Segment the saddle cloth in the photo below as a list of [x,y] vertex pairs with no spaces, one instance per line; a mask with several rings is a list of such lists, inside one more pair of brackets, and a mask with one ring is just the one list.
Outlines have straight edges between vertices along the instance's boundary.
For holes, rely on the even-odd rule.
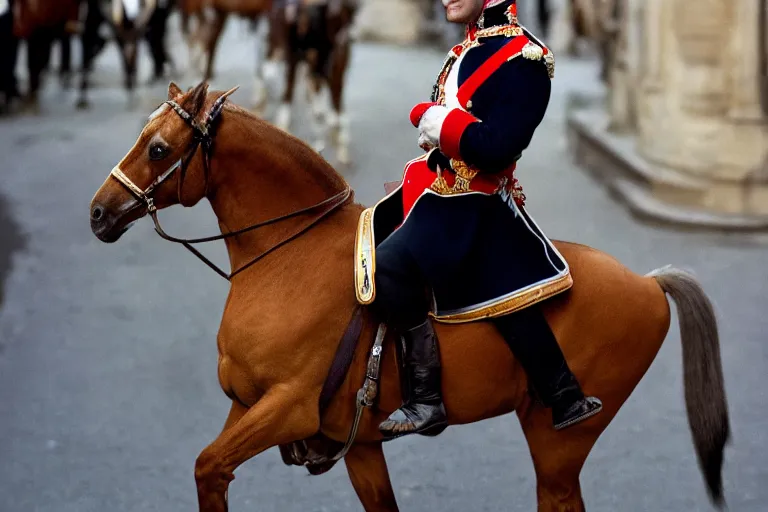
[[[457,288],[438,282],[437,291],[433,290],[431,318],[443,323],[462,323],[505,315],[532,305],[569,289],[573,283],[568,264],[523,208],[519,208],[510,197],[506,203],[509,209],[508,213],[500,213],[505,219],[500,221],[498,233],[508,232],[481,243],[488,249],[480,251],[480,260],[461,274],[469,274]],[[454,201],[450,199],[440,199],[431,194],[418,201],[424,203],[416,214],[403,219],[401,182],[389,182],[384,185],[388,195],[376,204],[361,213],[356,234],[354,276],[356,295],[359,304],[370,305],[375,299],[376,246],[390,234],[408,224],[421,221],[413,218],[424,214],[425,210],[438,207],[437,201]],[[506,262],[501,268],[493,268],[500,261]],[[456,282],[455,275],[449,281]]]

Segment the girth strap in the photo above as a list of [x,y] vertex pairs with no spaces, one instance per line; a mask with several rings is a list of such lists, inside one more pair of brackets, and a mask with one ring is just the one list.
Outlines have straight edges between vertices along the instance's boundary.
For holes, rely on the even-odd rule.
[[362,307],[358,306],[355,310],[351,320],[342,338],[338,347],[331,367],[322,389],[319,402],[321,416],[330,404],[331,400],[342,384],[345,379],[351,365],[357,345],[363,329],[363,314]]

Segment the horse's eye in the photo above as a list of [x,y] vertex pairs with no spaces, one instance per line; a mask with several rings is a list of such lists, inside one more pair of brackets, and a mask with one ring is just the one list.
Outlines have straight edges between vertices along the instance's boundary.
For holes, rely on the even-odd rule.
[[149,158],[152,160],[160,160],[164,158],[168,155],[168,148],[164,145],[159,143],[155,143],[150,146],[149,151]]

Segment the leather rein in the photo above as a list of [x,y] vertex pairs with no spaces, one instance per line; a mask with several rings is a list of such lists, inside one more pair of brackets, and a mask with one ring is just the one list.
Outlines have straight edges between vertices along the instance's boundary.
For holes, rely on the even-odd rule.
[[[205,197],[208,193],[211,159],[216,125],[227,97],[237,89],[236,87],[219,97],[206,115],[202,123],[197,122],[194,117],[173,100],[164,101],[193,129],[193,137],[187,153],[153,181],[146,189],[141,189],[116,165],[110,174],[129,190],[139,202],[144,204],[153,221],[157,234],[165,240],[181,244],[223,278],[229,281],[235,276],[253,265],[274,251],[301,236],[349,200],[352,193],[349,185],[342,191],[314,205],[234,231],[214,236],[192,239],[183,239],[169,235],[162,229],[157,214],[157,208],[154,203],[153,194],[157,187],[167,180],[178,170],[180,174],[178,179],[177,190],[178,201],[181,205],[182,185],[187,169],[198,148],[202,146],[203,165],[205,181]],[[229,274],[216,265],[191,245],[227,239],[319,209],[321,213],[309,223],[285,239],[272,246]]]

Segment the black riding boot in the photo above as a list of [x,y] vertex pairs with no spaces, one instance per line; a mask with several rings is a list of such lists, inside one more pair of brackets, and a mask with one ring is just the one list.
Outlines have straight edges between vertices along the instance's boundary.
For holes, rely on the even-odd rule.
[[495,323],[515,356],[519,360],[526,372],[531,385],[543,404],[552,409],[554,429],[559,430],[575,424],[597,414],[602,408],[602,402],[596,397],[585,397],[577,380],[570,370],[558,343],[538,305],[534,305],[512,314],[495,319]]
[[408,383],[407,387],[409,395],[401,408],[395,411],[383,422],[379,425],[379,429],[385,437],[392,438],[415,433],[432,436],[439,434],[448,426],[446,414],[441,395],[441,370],[437,337],[431,323],[428,319],[422,324],[404,332],[403,337],[405,344],[405,363]]

